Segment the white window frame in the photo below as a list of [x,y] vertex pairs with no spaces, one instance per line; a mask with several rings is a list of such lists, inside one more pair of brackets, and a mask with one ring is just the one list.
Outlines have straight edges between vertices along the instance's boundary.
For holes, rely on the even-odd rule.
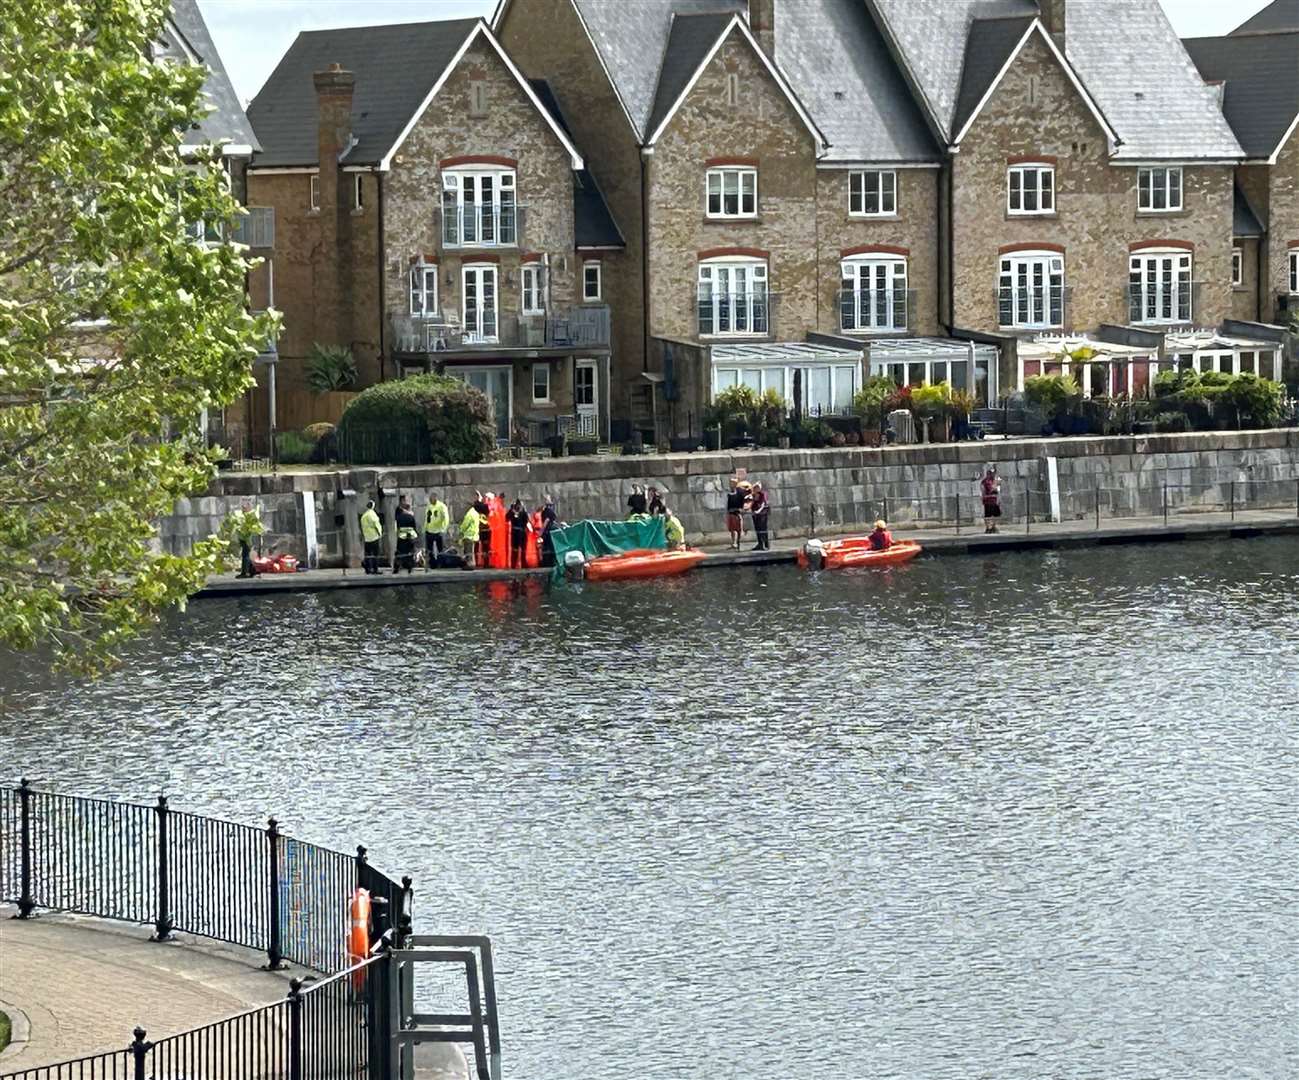
[[[582,297],[584,302],[600,302],[602,298],[602,262],[598,260],[585,260],[582,265]],[[594,270],[594,280],[595,288],[593,293],[590,288],[591,281],[589,275]]]
[[[758,178],[756,166],[718,166],[706,170],[705,197],[706,218],[726,220],[757,218],[758,209]],[[730,213],[726,208],[727,198],[734,195],[736,211]],[[727,192],[728,178],[734,178],[734,192]],[[745,209],[746,197],[750,202],[750,209]],[[716,209],[714,209],[714,195],[716,199]]]
[[1184,204],[1184,176],[1181,166],[1167,167],[1138,167],[1137,196],[1139,213],[1165,213],[1182,211]]
[[[499,266],[494,263],[470,263],[463,265],[461,273],[461,313],[463,330],[467,341],[491,343],[499,341],[500,302],[499,290],[500,280]],[[475,299],[481,302],[475,304],[473,317],[471,317],[469,302],[471,281],[474,288]],[[481,301],[489,280],[491,287],[490,305]]]
[[[1007,213],[1014,216],[1054,215],[1056,203],[1056,170],[1054,165],[1044,162],[1025,162],[1009,166],[1007,170]],[[1026,208],[1029,200],[1037,204],[1032,208]],[[1018,196],[1019,207],[1015,205]],[[1049,182],[1044,182],[1044,178],[1049,178]]]
[[[1014,252],[999,256],[997,288],[999,326],[1014,329],[1046,329],[1063,328],[1065,300],[1065,262],[1063,253],[1042,250]],[[1006,303],[1010,304],[1010,321],[1002,320]],[[1053,290],[1059,291],[1056,296],[1051,295]]]
[[[1166,248],[1162,249],[1143,249],[1129,254],[1129,288],[1136,286],[1140,288],[1138,317],[1133,319],[1130,304],[1129,317],[1135,324],[1172,324],[1189,323],[1193,317],[1193,280],[1194,262],[1193,253],[1183,249]],[[1168,268],[1160,265],[1165,261],[1172,263]]]
[[363,186],[362,182],[363,174],[358,172],[353,174],[352,209],[357,212],[361,212],[364,208],[363,195]]
[[1243,249],[1239,247],[1233,247],[1231,255],[1231,283],[1233,287],[1241,287],[1243,284],[1243,272],[1244,256]]
[[520,271],[520,301],[522,315],[542,315],[545,311],[542,292],[542,269],[540,263],[535,262],[522,265]]
[[[768,263],[759,258],[729,257],[702,261],[697,268],[697,318],[700,337],[765,337],[771,333],[772,318]],[[704,329],[704,303],[709,305],[710,318],[709,329]]]
[[318,173],[312,174],[309,178],[309,210],[314,211],[320,211],[320,177]]
[[[517,195],[517,177],[515,169],[469,167],[445,169],[442,174],[442,244],[449,248],[476,248],[517,247],[520,230],[520,208]],[[490,197],[486,199],[482,197],[486,191]]]
[[1290,295],[1299,295],[1299,248],[1294,249],[1290,249],[1288,253],[1288,282]]
[[[531,400],[534,405],[541,404],[547,405],[552,404],[551,389],[551,371],[549,363],[534,361],[532,365],[531,380]],[[543,396],[537,396],[538,372],[544,373],[545,391]]]
[[907,328],[907,303],[908,261],[905,256],[870,254],[845,258],[841,264],[840,329],[847,333],[905,332]]
[[[890,170],[854,170],[849,173],[849,217],[897,217],[897,172]],[[872,198],[876,209],[870,209]]]
[[415,317],[427,318],[435,316],[438,311],[439,267],[435,264],[416,263],[410,267],[409,282],[410,314]]
[[[768,362],[747,363],[729,360],[717,362],[712,371],[712,394],[714,398],[722,392],[738,385],[747,385],[759,393],[774,388],[787,403],[792,399],[795,372],[801,370],[805,412],[814,417],[816,405],[807,399],[810,383],[810,372],[814,369],[828,369],[829,400],[819,415],[844,415],[851,411],[851,400],[861,385],[860,363],[830,362],[775,364]],[[836,400],[843,403],[836,406]]]

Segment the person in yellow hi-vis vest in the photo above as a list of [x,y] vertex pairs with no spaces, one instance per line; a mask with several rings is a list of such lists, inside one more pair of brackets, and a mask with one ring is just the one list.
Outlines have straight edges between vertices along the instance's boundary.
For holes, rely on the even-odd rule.
[[424,534],[426,553],[426,572],[435,565],[436,557],[444,550],[445,534],[450,524],[449,511],[445,503],[441,501],[435,493],[430,492],[424,520]]
[[381,541],[383,532],[382,523],[375,509],[375,501],[369,500],[360,518],[360,525],[364,547],[363,569],[366,574],[378,574]]
[[475,506],[471,504],[461,521],[459,528],[459,535],[461,551],[465,561],[466,569],[475,569],[475,549],[478,544],[481,519],[479,512]]

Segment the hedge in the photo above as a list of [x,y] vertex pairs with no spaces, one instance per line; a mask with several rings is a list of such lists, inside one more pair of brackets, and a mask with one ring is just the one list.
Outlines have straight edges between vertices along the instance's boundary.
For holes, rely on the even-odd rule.
[[494,448],[496,428],[492,418],[492,407],[486,395],[458,379],[429,374],[380,383],[361,392],[345,407],[336,432],[339,458],[352,464],[463,464],[484,461]]

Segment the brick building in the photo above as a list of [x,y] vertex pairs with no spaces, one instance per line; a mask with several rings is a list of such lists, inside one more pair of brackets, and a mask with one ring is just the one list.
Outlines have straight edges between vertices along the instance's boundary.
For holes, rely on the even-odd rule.
[[274,305],[284,313],[277,392],[283,427],[302,426],[318,406],[305,384],[306,362],[315,344],[348,347],[357,363],[359,388],[410,370],[438,370],[475,384],[493,400],[500,442],[524,437],[534,442],[563,428],[593,438],[608,438],[611,348],[609,311],[603,282],[615,274],[625,244],[546,84],[525,80],[482,20],[460,20],[301,33],[248,110],[263,147],[249,170],[249,202],[273,208],[278,225],[272,263]]

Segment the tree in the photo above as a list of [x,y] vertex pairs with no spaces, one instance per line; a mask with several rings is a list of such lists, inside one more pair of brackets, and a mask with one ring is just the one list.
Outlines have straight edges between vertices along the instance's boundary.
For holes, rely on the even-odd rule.
[[204,68],[151,60],[166,14],[166,0],[0,0],[0,326],[0,643],[15,648],[46,647],[58,663],[93,672],[112,660],[117,647],[170,606],[180,606],[221,563],[223,542],[212,537],[184,557],[156,553],[154,520],[172,511],[177,499],[206,489],[217,459],[198,434],[200,413],[228,405],[251,384],[251,359],[276,330],[273,316],[252,317],[245,309],[246,248],[193,238],[234,222],[239,211],[214,152],[182,153],[182,137],[207,110],[201,95]]

